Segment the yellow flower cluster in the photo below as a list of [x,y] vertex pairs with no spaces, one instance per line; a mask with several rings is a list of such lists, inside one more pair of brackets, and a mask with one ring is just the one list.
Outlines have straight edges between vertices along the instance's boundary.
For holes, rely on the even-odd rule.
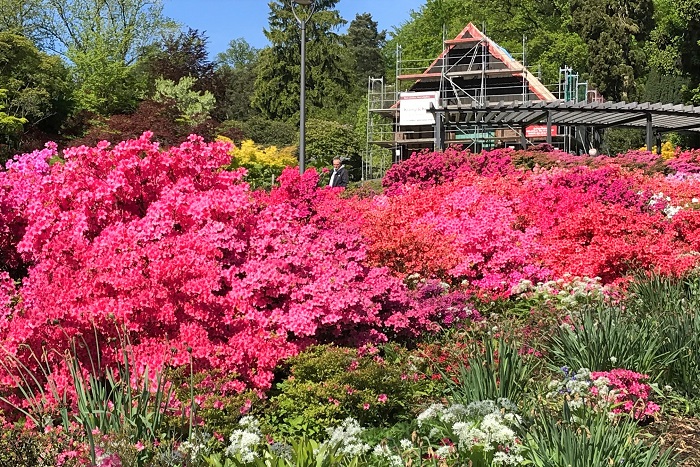
[[[671,141],[667,141],[661,144],[661,155],[664,160],[667,160],[675,157],[676,155],[677,149]],[[651,152],[654,154],[658,154],[658,148],[654,145]],[[642,150],[646,150],[646,146],[639,149]]]
[[[232,164],[237,167],[243,166],[248,167],[259,166],[257,167],[282,168],[296,165],[297,161],[294,155],[294,147],[285,147],[280,149],[275,146],[261,147],[251,140],[243,140],[240,145],[235,146],[231,152],[233,159]],[[221,141],[231,142],[231,140],[220,135],[217,139]]]

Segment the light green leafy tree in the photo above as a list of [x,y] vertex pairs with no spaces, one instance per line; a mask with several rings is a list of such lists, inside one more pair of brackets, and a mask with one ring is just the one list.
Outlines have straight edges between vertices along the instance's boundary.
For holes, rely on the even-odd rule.
[[44,35],[40,26],[43,6],[43,0],[2,0],[0,3],[0,32],[10,32],[22,35],[37,43],[41,42]]
[[157,79],[155,83],[156,90],[153,99],[157,102],[173,102],[179,113],[178,121],[190,125],[197,125],[202,123],[209,118],[211,112],[214,108],[216,101],[213,95],[209,91],[199,92],[192,90],[196,82],[194,78],[188,76],[180,79],[178,83],[164,79]]
[[5,105],[1,102],[5,100],[8,91],[4,89],[0,89],[0,136],[6,143],[11,138],[21,132],[25,123],[27,122],[27,118],[18,117],[10,115],[1,110],[5,109]]
[[74,78],[78,87],[75,97],[79,108],[102,114],[111,114],[133,110],[142,95],[145,84],[133,66],[146,52],[149,46],[176,26],[162,15],[162,0],[43,0],[42,17],[39,23],[47,48],[66,57],[74,66]]
[[315,119],[311,119],[307,122],[306,145],[306,155],[310,166],[319,168],[330,167],[333,158],[338,157],[342,159],[347,166],[351,160],[356,161],[360,153],[360,144],[353,129],[352,125],[341,123],[334,121]]

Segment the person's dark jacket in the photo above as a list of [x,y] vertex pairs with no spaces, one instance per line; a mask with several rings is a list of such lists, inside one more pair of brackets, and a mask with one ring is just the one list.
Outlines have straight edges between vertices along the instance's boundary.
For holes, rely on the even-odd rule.
[[[349,180],[349,175],[347,170],[343,165],[337,169],[335,177],[331,186],[334,187],[347,187]],[[331,171],[331,178],[333,175],[333,171]]]

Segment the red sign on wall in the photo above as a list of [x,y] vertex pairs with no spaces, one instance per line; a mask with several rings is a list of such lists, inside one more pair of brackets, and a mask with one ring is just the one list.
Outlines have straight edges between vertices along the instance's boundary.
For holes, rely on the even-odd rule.
[[[526,138],[547,138],[547,125],[532,125],[527,127],[526,128]],[[552,137],[557,136],[557,126],[551,126],[551,133]]]

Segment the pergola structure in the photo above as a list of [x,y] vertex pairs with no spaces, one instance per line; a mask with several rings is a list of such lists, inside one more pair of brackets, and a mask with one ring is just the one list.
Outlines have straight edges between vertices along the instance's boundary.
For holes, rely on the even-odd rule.
[[[522,128],[523,144],[526,144],[524,128],[536,124],[546,124],[546,142],[552,143],[552,127],[557,126],[587,127],[600,130],[611,127],[630,127],[645,128],[647,149],[651,150],[655,133],[682,130],[700,132],[700,106],[665,104],[660,103],[614,102],[578,102],[558,100],[544,101],[533,101],[489,102],[482,105],[467,104],[463,105],[447,105],[441,108],[431,108],[430,111],[445,118],[445,115],[457,116],[456,120],[463,124],[477,123],[483,125],[504,125]],[[444,142],[440,140],[440,133],[436,132],[435,147],[442,147]]]

